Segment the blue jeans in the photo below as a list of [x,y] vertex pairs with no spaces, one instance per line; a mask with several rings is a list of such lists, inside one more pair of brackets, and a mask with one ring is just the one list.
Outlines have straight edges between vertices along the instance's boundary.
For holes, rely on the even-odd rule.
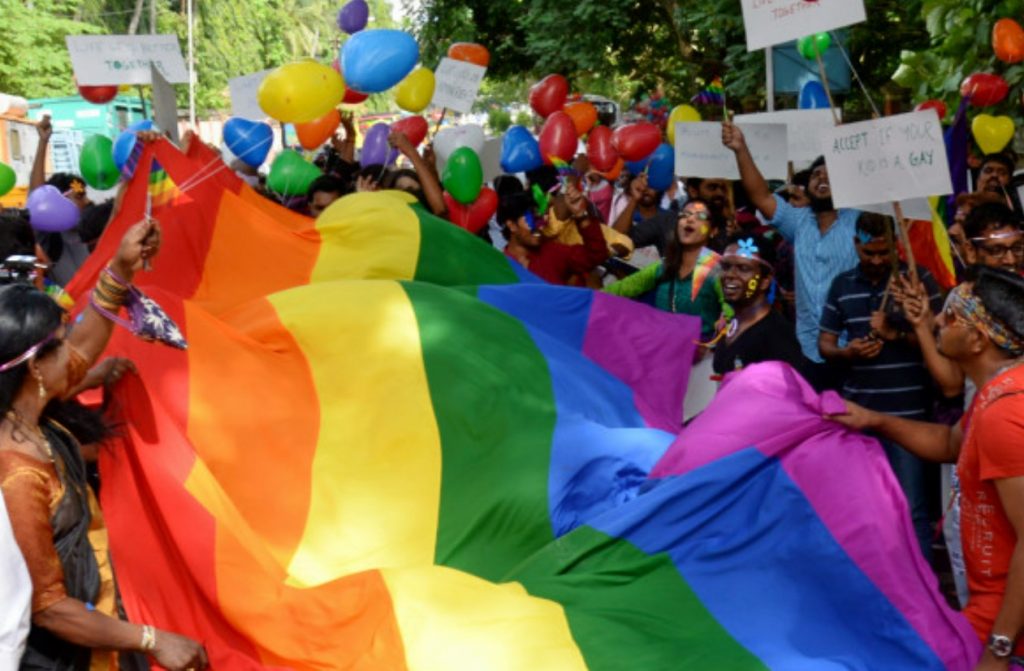
[[932,556],[931,549],[933,534],[929,518],[926,498],[924,465],[923,461],[897,444],[887,440],[880,439],[892,469],[907,499],[913,526],[924,558],[930,563]]

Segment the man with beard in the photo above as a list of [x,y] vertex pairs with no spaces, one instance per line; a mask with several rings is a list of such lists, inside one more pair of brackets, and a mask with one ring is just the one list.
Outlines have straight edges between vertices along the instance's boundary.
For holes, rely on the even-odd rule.
[[760,236],[739,237],[730,240],[718,265],[724,298],[733,309],[735,316],[727,327],[723,338],[715,348],[713,363],[714,373],[722,375],[752,364],[767,361],[783,361],[799,369],[802,364],[801,350],[794,334],[794,328],[787,318],[773,308],[775,251],[772,243]]
[[[832,283],[821,319],[819,348],[826,360],[849,366],[849,373],[842,390],[842,396],[872,410],[897,416],[926,421],[931,417],[931,383],[916,336],[908,323],[885,310],[895,302],[890,288],[893,229],[892,219],[882,215],[864,212],[859,216],[856,229],[855,248],[860,260],[858,267],[838,275]],[[906,496],[922,553],[929,559],[933,531],[930,525],[926,496],[924,467],[922,461],[895,443],[882,440],[887,456]],[[932,309],[938,313],[942,305],[942,295],[936,282],[926,269],[920,268],[916,271]],[[845,336],[848,342],[843,347],[839,341]]]
[[949,301],[938,321],[940,351],[961,369],[979,390],[963,420],[953,427],[896,417],[848,403],[845,413],[830,418],[854,430],[868,430],[906,447],[923,459],[956,464],[961,484],[962,523],[960,535],[964,548],[969,597],[963,613],[986,648],[974,671],[1018,670],[1024,662],[1024,534],[1024,390],[1024,279],[1000,269],[981,268],[975,282],[958,286],[951,292]]
[[1004,201],[1009,197],[1008,191],[1015,167],[1013,160],[1007,155],[1003,153],[993,153],[985,156],[982,160],[976,183],[976,193],[989,193],[999,195]]
[[826,365],[818,348],[818,329],[828,290],[836,276],[856,266],[859,259],[852,243],[859,211],[834,209],[828,173],[823,156],[812,164],[807,190],[811,206],[807,208],[794,208],[781,197],[773,194],[753,160],[741,130],[731,122],[724,122],[722,133],[723,144],[735,152],[742,181],[751,202],[794,248],[796,285],[797,337],[807,362],[803,373],[818,390],[838,387],[835,369]]

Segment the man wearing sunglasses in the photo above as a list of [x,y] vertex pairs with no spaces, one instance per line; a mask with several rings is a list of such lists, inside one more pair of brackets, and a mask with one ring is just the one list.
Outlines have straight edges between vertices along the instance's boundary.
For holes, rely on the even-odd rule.
[[979,390],[963,420],[953,427],[912,420],[872,411],[848,402],[845,414],[831,416],[834,420],[857,430],[868,430],[902,445],[924,459],[955,464],[961,485],[961,532],[969,594],[964,614],[987,647],[975,671],[989,671],[1024,668],[1024,644],[1021,637],[1024,623],[1024,423],[1024,278],[1004,270],[982,267],[976,281],[955,287],[938,322],[938,349],[972,380]]

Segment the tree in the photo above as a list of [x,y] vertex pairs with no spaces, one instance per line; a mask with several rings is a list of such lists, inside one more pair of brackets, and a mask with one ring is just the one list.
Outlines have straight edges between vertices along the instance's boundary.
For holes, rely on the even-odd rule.
[[999,18],[1019,19],[1024,11],[1024,0],[924,0],[922,16],[932,42],[928,47],[903,51],[901,64],[893,77],[896,82],[910,90],[916,103],[930,98],[941,99],[953,110],[959,103],[961,81],[974,72],[989,72],[1001,74],[1011,86],[1011,93],[1002,104],[985,110],[989,114],[1003,114],[1011,116],[1019,128],[1024,121],[1019,101],[1024,78],[1024,64],[1006,65],[996,59],[991,44],[992,27]]
[[[426,0],[415,13],[415,24],[426,64],[433,65],[452,41],[478,41],[492,51],[492,63],[487,76],[499,79],[537,79],[554,71],[567,75],[576,87],[623,101],[639,98],[661,86],[671,100],[682,103],[714,76],[722,76],[731,100],[749,99],[755,106],[764,103],[764,54],[747,52],[742,17],[736,0],[578,0],[570,4],[561,0],[524,0],[496,3],[489,0]],[[865,83],[877,93],[888,80],[898,62],[901,48],[926,48],[928,37],[920,17],[923,0],[867,0],[869,22],[851,28],[848,49]],[[846,100],[848,117],[867,115],[867,106],[859,92]]]

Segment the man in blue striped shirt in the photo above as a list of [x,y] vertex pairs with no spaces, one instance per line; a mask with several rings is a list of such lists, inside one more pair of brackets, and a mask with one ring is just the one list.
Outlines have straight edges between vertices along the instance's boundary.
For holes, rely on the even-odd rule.
[[[819,345],[825,360],[850,367],[842,392],[844,397],[872,410],[915,420],[930,421],[930,407],[933,396],[931,379],[912,327],[903,317],[896,299],[887,289],[892,272],[892,219],[878,214],[862,213],[858,220],[855,248],[860,260],[858,267],[839,275],[832,283],[821,319]],[[922,552],[929,558],[932,533],[929,522],[922,461],[899,446],[882,440],[891,465],[906,495]],[[917,272],[927,292],[932,309],[937,314],[942,308],[942,297],[937,283],[927,270],[919,268]],[[843,335],[847,340],[846,346],[839,346]]]
[[751,201],[768,221],[793,246],[795,258],[796,324],[797,337],[804,356],[810,363],[804,368],[808,379],[818,389],[834,386],[835,369],[825,364],[818,348],[818,330],[829,287],[836,276],[857,266],[858,258],[852,242],[859,210],[834,209],[827,167],[821,157],[812,166],[807,191],[810,207],[795,208],[772,192],[753,160],[740,129],[727,121],[723,126],[723,144],[735,152],[743,185]]

